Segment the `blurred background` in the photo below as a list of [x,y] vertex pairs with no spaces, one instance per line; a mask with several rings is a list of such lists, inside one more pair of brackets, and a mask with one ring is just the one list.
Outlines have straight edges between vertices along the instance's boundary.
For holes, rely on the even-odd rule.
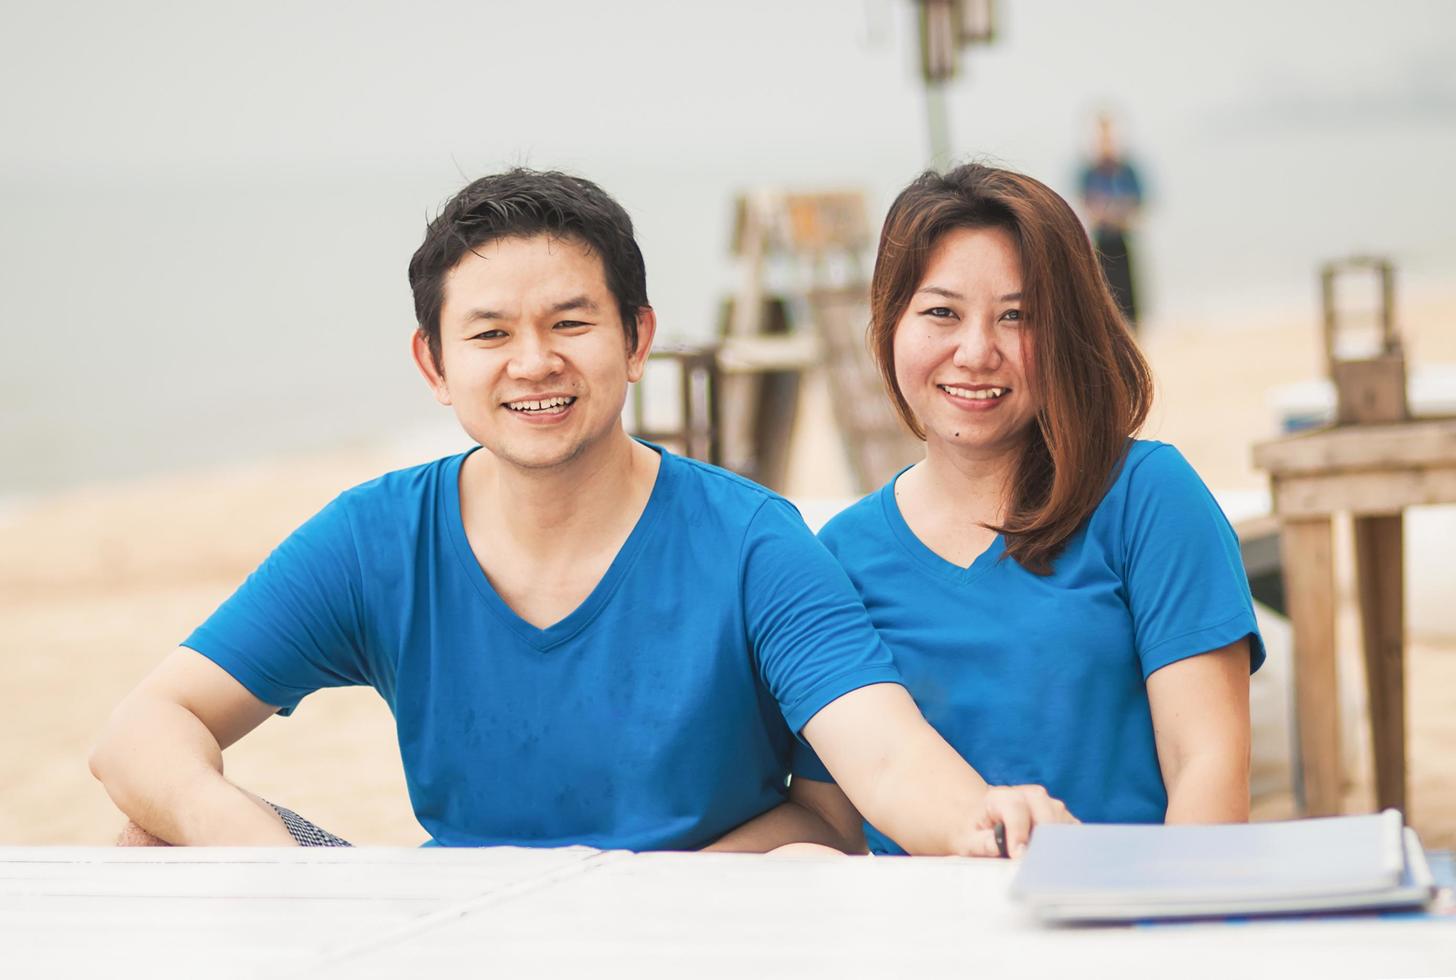
[[[849,194],[871,248],[886,205],[910,178],[937,159],[992,161],[1042,178],[1095,220],[1085,193],[1101,116],[1112,119],[1118,153],[1136,167],[1141,198],[1130,223],[1140,338],[1158,374],[1159,400],[1145,434],[1178,444],[1237,520],[1268,513],[1267,479],[1251,462],[1252,445],[1329,413],[1317,275],[1322,262],[1352,254],[1386,255],[1397,269],[1397,315],[1417,411],[1456,413],[1456,190],[1456,6],[1436,0],[1236,0],[1215,4],[1000,0],[990,40],[957,50],[954,76],[926,83],[918,5],[910,0],[740,0],[732,5],[647,2],[191,3],[10,2],[0,52],[0,454],[0,843],[103,843],[121,819],[86,772],[85,753],[112,705],[240,581],[280,538],[339,491],[379,472],[463,449],[464,437],[429,395],[406,354],[413,321],[404,267],[436,209],[468,179],[514,165],[566,169],[597,180],[633,214],[663,343],[701,348],[736,330],[727,302],[785,296],[781,330],[808,332],[813,287],[854,285],[864,255],[832,268],[793,254],[794,236],[764,234],[761,255],[749,248],[755,214],[792,213],[792,195]],[[229,776],[358,842],[417,844],[387,710],[371,691],[316,694],[291,720],[271,722],[228,756]],[[1431,845],[1456,839],[1456,641],[1449,507],[1412,516],[1407,552],[1412,819]],[[866,489],[832,378],[810,370],[776,395],[782,459],[771,480],[815,518]],[[1287,651],[1256,693],[1256,814],[1291,812]],[[1355,620],[1348,609],[1339,618],[1348,806],[1367,809],[1372,801]],[[670,425],[680,399],[669,363],[645,385],[642,427]],[[735,381],[723,389],[727,412],[748,396]],[[1288,628],[1270,612],[1270,637]]]

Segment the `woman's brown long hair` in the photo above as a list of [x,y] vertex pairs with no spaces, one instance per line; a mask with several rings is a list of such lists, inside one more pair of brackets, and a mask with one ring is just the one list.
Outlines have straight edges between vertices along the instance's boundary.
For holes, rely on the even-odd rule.
[[1031,378],[1042,404],[1015,470],[1012,493],[1002,526],[991,528],[1006,537],[1008,554],[1029,570],[1045,576],[1066,542],[1096,508],[1110,486],[1132,436],[1144,423],[1152,401],[1151,373],[1115,303],[1081,223],[1067,202],[1040,181],[1002,169],[970,163],[942,174],[928,170],[902,191],[891,207],[882,230],[870,292],[871,320],[868,337],[871,350],[900,416],[919,439],[926,436],[896,381],[893,350],[894,332],[924,274],[931,251],[946,232],[961,228],[1002,227],[1018,244],[1022,276],[1022,310],[1031,341]]

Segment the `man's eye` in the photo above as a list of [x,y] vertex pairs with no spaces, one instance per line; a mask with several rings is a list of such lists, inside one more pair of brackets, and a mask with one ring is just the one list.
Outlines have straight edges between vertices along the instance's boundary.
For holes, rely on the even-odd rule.
[[484,340],[495,340],[503,338],[506,336],[505,330],[493,329],[480,332],[468,339],[477,341]]
[[575,329],[589,326],[590,324],[580,321],[564,320],[554,324],[554,329]]

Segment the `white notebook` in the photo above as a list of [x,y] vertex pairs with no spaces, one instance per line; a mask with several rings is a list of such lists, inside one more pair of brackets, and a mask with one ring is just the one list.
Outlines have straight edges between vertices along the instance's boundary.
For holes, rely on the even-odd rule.
[[1435,895],[1434,883],[1416,834],[1404,826],[1399,811],[1388,810],[1378,814],[1265,823],[1196,826],[1134,825],[1045,825],[1037,828],[1012,885],[1012,897],[1025,903],[1041,918],[1050,922],[1094,922],[1330,912],[1424,907]]

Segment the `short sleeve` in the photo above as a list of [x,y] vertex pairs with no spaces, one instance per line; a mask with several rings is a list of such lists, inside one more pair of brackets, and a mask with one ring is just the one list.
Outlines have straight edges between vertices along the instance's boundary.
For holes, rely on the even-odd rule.
[[799,739],[794,744],[794,748],[791,766],[792,777],[802,778],[824,782],[835,782],[834,778],[828,771],[811,747]]
[[747,531],[740,568],[746,625],[761,678],[778,703],[789,726],[796,734],[821,708],[854,689],[876,683],[903,683],[890,655],[871,624],[862,603],[843,569],[814,537],[790,504],[772,497],[759,507]]
[[1252,671],[1257,670],[1265,657],[1236,535],[1213,496],[1181,454],[1171,446],[1158,445],[1140,459],[1130,461],[1124,515],[1124,578],[1144,677],[1177,660],[1218,649],[1248,637]]
[[368,684],[363,655],[361,577],[345,498],[341,496],[285,539],[224,603],[182,643],[214,661],[262,701],[290,712],[303,697],[319,688]]

